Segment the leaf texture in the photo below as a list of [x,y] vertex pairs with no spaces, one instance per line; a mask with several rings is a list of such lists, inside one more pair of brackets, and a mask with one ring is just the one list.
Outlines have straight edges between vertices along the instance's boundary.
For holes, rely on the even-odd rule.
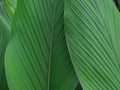
[[12,25],[12,38],[6,52],[6,63],[5,61],[7,77],[10,90],[74,90],[78,82],[70,60],[70,59],[66,44],[64,32],[64,0],[18,0],[18,2],[16,10],[16,15]]
[[12,21],[13,19],[14,21],[16,7],[17,5],[18,0],[5,0],[7,8],[7,10]]
[[5,52],[7,45],[9,41],[10,35],[10,31],[9,33],[10,29],[9,31],[10,27],[10,20],[8,16],[6,8],[5,3],[4,1],[0,1],[0,90],[8,90],[8,87],[5,73],[5,69],[4,60]]
[[114,4],[113,0],[66,0],[65,5],[65,27],[67,43],[72,61],[74,67],[78,77],[82,85],[83,89],[84,90],[119,90],[120,86],[120,54],[120,24],[120,16],[118,11]]
[[[8,30],[8,28],[6,28],[5,24],[1,23],[1,21],[0,21],[0,90],[8,90],[7,81],[6,81],[6,75],[5,74],[4,56],[5,56],[5,51],[8,43],[9,41],[10,35],[9,35],[10,34]],[[1,20],[1,19],[0,19]]]
[[1,22],[5,24],[5,28],[6,27],[10,30],[11,23],[11,19],[9,18],[7,10],[6,5],[4,0],[0,1],[0,20],[1,18],[0,22]]
[[13,8],[16,9],[18,0],[8,0],[6,1],[10,2]]

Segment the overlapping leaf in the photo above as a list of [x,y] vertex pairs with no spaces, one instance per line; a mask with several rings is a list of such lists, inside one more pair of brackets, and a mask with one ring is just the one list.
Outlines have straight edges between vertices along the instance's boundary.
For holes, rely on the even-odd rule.
[[0,2],[0,17],[1,21],[0,22],[4,23],[9,30],[10,30],[11,21],[8,15],[8,14],[5,2],[6,1],[2,0]]
[[5,52],[7,45],[9,41],[10,35],[10,23],[11,23],[7,13],[7,8],[6,10],[5,2],[4,1],[0,1],[0,90],[8,90],[8,87],[6,79],[5,70],[4,60]]
[[12,31],[13,29],[12,38],[6,52],[6,72],[9,86],[10,90],[74,90],[78,82],[73,69],[68,52],[65,39],[64,32],[64,0],[19,0],[17,6],[15,19],[12,25]]
[[5,0],[7,8],[7,10],[12,21],[13,19],[14,21],[16,6],[17,8],[17,1],[19,0]]
[[117,9],[114,4],[113,0],[66,0],[65,9],[65,22],[66,34],[67,42],[72,60],[75,70],[84,90],[119,90],[120,88],[120,38],[120,15]]
[[[0,90],[8,90],[7,85],[6,79],[5,70],[4,60],[5,52],[9,39],[10,35],[9,37],[9,33],[8,28],[6,28],[5,24],[1,23],[1,21],[0,22]],[[1,20],[1,17],[0,19]]]

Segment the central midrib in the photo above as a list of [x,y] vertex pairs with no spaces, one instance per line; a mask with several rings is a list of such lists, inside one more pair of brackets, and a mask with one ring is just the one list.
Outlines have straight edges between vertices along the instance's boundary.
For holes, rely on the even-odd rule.
[[53,49],[52,45],[53,47],[53,42],[54,30],[55,20],[54,20],[56,12],[56,3],[57,5],[56,0],[53,0],[53,5],[54,5],[52,9],[54,10],[52,10],[53,12],[51,19],[51,23],[52,21],[51,26],[51,32],[52,30],[51,34],[50,45],[50,50],[49,54],[50,52],[49,56],[49,60],[48,73],[48,89],[46,90],[50,90],[50,84],[51,72],[51,68],[52,54],[52,47]]

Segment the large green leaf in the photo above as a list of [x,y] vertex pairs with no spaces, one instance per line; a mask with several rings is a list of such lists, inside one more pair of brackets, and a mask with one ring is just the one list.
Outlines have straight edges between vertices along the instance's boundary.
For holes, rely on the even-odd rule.
[[78,82],[73,69],[70,59],[66,44],[64,32],[64,0],[19,0],[17,5],[15,18],[12,25],[12,38],[6,52],[6,70],[8,82],[10,90],[74,90]]
[[5,70],[4,60],[5,52],[7,45],[9,41],[10,35],[10,20],[8,16],[7,11],[5,4],[5,2],[4,1],[0,1],[0,90],[8,90],[8,87],[6,79]]
[[66,0],[65,9],[65,25],[67,42],[73,65],[84,90],[119,90],[120,88],[120,15],[113,1],[114,0]]

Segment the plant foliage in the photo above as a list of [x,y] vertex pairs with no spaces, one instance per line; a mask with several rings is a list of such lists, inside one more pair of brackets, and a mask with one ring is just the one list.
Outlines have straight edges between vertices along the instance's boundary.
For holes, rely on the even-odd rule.
[[119,90],[120,86],[120,69],[119,71],[120,65],[120,24],[119,26],[120,18],[119,12],[120,8],[120,0],[0,0],[0,90],[17,90],[83,90],[101,90]]

